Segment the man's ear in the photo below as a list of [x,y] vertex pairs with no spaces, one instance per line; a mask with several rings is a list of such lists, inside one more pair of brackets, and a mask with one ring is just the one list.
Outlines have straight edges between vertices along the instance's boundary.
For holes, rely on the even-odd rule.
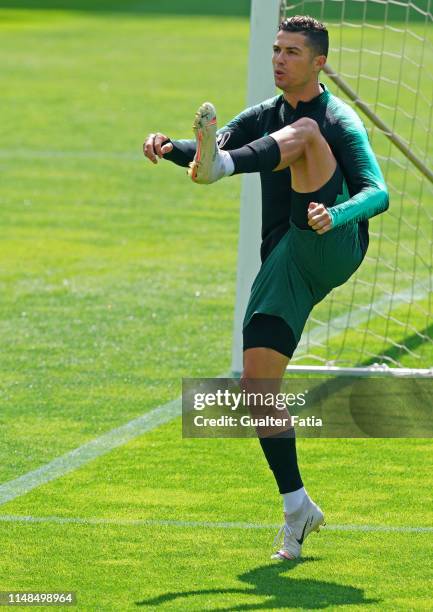
[[327,57],[323,55],[319,55],[314,58],[315,67],[317,70],[317,72],[319,72],[323,69],[325,64],[326,64],[327,58]]

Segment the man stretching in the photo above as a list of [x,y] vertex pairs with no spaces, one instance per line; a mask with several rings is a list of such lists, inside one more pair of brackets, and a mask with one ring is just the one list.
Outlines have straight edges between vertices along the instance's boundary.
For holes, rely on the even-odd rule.
[[[223,128],[217,131],[215,108],[209,103],[204,103],[196,114],[194,125],[196,140],[172,141],[162,133],[150,134],[144,144],[144,154],[155,164],[162,157],[189,168],[188,173],[194,182],[207,184],[233,174],[260,172],[262,188],[262,221],[261,268],[253,284],[243,324],[244,365],[242,378],[245,384],[258,379],[272,379],[280,381],[299,341],[307,319],[313,307],[334,288],[348,280],[362,262],[368,246],[368,219],[388,209],[388,192],[379,166],[369,143],[365,127],[353,109],[331,93],[317,80],[328,55],[328,33],[324,25],[309,16],[295,16],[281,22],[274,45],[272,60],[276,85],[283,93],[242,112]],[[298,558],[305,538],[325,521],[323,513],[305,491],[299,471],[293,429],[260,437],[260,442],[283,499],[285,521],[282,530],[284,537],[283,545],[272,557],[280,560]]]

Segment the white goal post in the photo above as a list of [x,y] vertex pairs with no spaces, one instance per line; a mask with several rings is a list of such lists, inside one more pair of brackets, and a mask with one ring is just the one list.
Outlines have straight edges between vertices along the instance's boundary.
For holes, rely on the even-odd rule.
[[[433,45],[426,31],[432,24],[430,0],[421,0],[422,4],[393,0],[339,0],[342,12],[330,30],[330,63],[322,74],[325,82],[335,86],[337,95],[354,106],[365,123],[391,192],[391,202],[396,195],[411,208],[407,220],[402,219],[401,210],[391,213],[389,222],[376,221],[370,235],[376,244],[365,259],[366,272],[348,283],[344,291],[336,290],[336,298],[327,296],[330,306],[313,314],[289,369],[296,372],[319,372],[340,375],[395,375],[433,376],[433,256],[429,260],[428,249],[420,247],[417,235],[424,234],[433,240],[433,196],[429,141],[417,142],[423,124],[426,132],[432,129],[431,68]],[[337,1],[310,0],[289,5],[283,0],[251,0],[251,20],[248,74],[247,106],[251,106],[276,94],[271,65],[272,44],[282,15],[309,14],[325,22],[329,29],[325,11]],[[244,175],[241,199],[237,281],[231,372],[242,372],[242,323],[252,282],[260,266],[259,253],[261,222],[261,193],[258,175]],[[402,89],[403,93],[394,106],[387,90],[379,91],[381,81],[386,86]],[[400,60],[401,66],[397,76],[387,71],[387,55],[394,64]],[[390,22],[389,5],[403,13],[398,23]],[[403,95],[408,92],[420,97],[409,110]],[[385,11],[370,23],[371,4]],[[340,36],[344,28],[350,32],[352,48]],[[377,81],[374,100],[361,93],[374,89],[370,82]],[[369,72],[369,62],[381,71],[378,76]],[[362,7],[351,22],[349,12]],[[407,355],[412,359],[409,367],[404,366]],[[413,37],[416,58],[409,44]],[[399,112],[405,122],[400,136],[401,122]],[[411,25],[414,10],[416,23]]]
[[[238,253],[237,281],[232,352],[232,371],[238,373],[242,371],[242,323],[248,300],[251,286],[260,265],[261,207],[261,199],[260,180],[258,174],[247,174],[243,176],[241,199]],[[252,106],[272,96],[275,91],[275,87],[269,49],[273,42],[280,18],[281,5],[279,0],[252,0],[251,5],[249,58],[248,65],[247,106]]]

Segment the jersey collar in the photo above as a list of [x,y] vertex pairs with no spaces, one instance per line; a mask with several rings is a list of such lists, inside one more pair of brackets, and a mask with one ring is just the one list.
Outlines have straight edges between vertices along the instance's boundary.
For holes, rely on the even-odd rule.
[[[310,108],[319,104],[323,103],[329,96],[329,91],[327,87],[323,83],[319,83],[323,90],[320,94],[308,101],[299,101],[296,107],[296,110],[304,109]],[[283,94],[281,94],[286,105],[293,110],[295,110],[292,106],[288,103]]]

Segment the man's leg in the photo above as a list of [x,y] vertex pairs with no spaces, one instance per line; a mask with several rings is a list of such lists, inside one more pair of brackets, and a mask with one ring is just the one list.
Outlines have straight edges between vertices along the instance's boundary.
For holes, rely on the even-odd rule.
[[[256,429],[260,443],[268,464],[274,475],[279,491],[282,496],[285,522],[279,533],[284,533],[283,546],[271,557],[280,561],[300,557],[303,540],[314,530],[318,530],[324,520],[323,513],[309,497],[304,488],[297,462],[295,431],[291,426],[277,430]],[[280,391],[281,383],[287,364],[296,344],[293,334],[287,324],[279,317],[255,314],[244,330],[244,366],[242,378],[242,387],[248,392],[254,393],[271,391],[274,395]]]
[[335,171],[337,164],[330,148],[320,131],[317,123],[312,119],[305,117],[269,135],[254,141],[239,149],[228,151],[221,151],[216,144],[216,114],[211,104],[205,102],[197,113],[194,125],[197,141],[197,152],[189,172],[193,181],[200,183],[210,183],[233,174],[278,171],[290,166],[292,174],[292,189],[304,193],[316,191],[327,182]]
[[[275,478],[280,493],[283,497],[284,511],[289,513],[297,510],[302,503],[305,493],[297,461],[295,431],[292,426],[277,428],[258,428],[257,432],[262,449]],[[254,393],[271,391],[274,396],[280,392],[282,378],[289,360],[288,356],[268,347],[247,348],[244,352],[244,365],[242,377],[242,386],[246,391]],[[252,320],[252,325],[266,329],[267,325],[271,320],[267,315],[256,315],[256,320]],[[249,330],[244,336],[253,337],[257,332]],[[288,412],[284,410],[284,415],[288,416]]]
[[278,145],[280,153],[280,162],[273,170],[278,171],[290,166],[292,187],[294,191],[305,193],[318,190],[329,180],[336,170],[337,163],[328,144],[322,135],[316,120],[304,117],[290,125],[285,127],[271,135]]
[[[263,451],[269,466],[273,473],[280,493],[283,497],[284,507],[285,512],[291,512],[297,509],[302,501],[303,485],[297,461],[295,433],[293,428],[289,424],[280,428],[272,427],[257,428],[257,433]],[[281,384],[285,369],[289,361],[288,357],[270,348],[263,346],[244,350],[244,365],[241,384],[244,390],[251,393],[260,393],[265,394],[271,392],[274,397],[280,392]],[[262,321],[266,322],[266,314],[258,321],[251,321],[257,326],[262,325]],[[283,417],[289,417],[287,410],[281,412],[278,416]],[[258,410],[261,417],[265,412],[264,408],[259,406]],[[274,414],[275,410],[271,408],[269,412]]]

